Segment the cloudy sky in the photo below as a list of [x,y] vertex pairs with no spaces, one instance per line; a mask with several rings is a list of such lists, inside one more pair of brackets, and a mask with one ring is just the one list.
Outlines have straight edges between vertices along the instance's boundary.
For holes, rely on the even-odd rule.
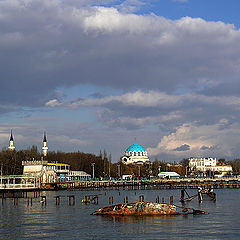
[[134,142],[134,138],[142,145],[148,149],[151,160],[157,157],[162,160],[172,161],[194,156],[199,157],[223,157],[229,159],[239,158],[240,152],[240,34],[239,27],[240,17],[239,12],[240,0],[70,0],[0,0],[0,147],[8,147],[9,131],[13,130],[16,149],[25,149],[34,144],[41,148],[43,131],[47,132],[49,150],[92,152],[98,154],[101,148],[113,155],[113,161],[118,161],[125,149]]

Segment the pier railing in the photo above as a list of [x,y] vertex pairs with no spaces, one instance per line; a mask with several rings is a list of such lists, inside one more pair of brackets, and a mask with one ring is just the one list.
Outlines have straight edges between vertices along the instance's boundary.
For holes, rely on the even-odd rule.
[[14,189],[36,189],[40,187],[40,182],[39,178],[28,176],[0,176],[0,190],[5,190],[5,189],[9,190]]

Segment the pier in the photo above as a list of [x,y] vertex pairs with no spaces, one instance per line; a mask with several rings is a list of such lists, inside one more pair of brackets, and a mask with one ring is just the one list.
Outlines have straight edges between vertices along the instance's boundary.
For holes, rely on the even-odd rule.
[[119,190],[120,187],[124,190],[142,190],[167,189],[195,189],[199,187],[219,189],[226,188],[240,188],[240,178],[184,178],[180,179],[172,179],[142,180],[132,180],[126,181],[122,180],[102,181],[78,181],[59,183],[55,183],[51,184],[53,189],[53,185],[55,185],[55,189],[72,189],[87,190],[108,189],[112,189]]
[[1,176],[0,179],[0,192],[8,191],[21,190],[26,190],[33,191],[39,189],[40,189],[40,179],[35,177],[23,176],[19,176]]
[[218,189],[227,188],[231,189],[234,188],[240,188],[240,178],[193,178],[171,179],[142,180],[119,180],[97,181],[93,180],[83,181],[78,181],[56,182],[52,183],[40,184],[40,179],[32,177],[14,176],[9,176],[7,177],[0,177],[0,192],[17,191],[55,190],[101,190],[99,189],[119,190],[120,188],[124,190],[134,190],[175,189],[195,189],[199,187],[208,188]]

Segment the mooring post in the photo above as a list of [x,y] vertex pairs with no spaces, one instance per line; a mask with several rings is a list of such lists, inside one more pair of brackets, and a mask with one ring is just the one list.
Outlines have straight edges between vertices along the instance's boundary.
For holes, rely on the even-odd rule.
[[128,196],[126,196],[126,203],[128,203]]
[[41,202],[42,206],[45,205],[45,207],[47,203],[46,196],[41,196]]
[[201,191],[198,191],[198,199],[199,203],[201,203],[203,199],[202,196]]
[[184,202],[184,198],[185,190],[183,189],[182,188],[181,193],[180,202]]
[[163,196],[162,199],[162,203],[166,202],[165,201]]
[[144,202],[144,195],[140,195],[139,198],[139,202]]
[[170,196],[170,204],[174,203],[173,202],[173,196]]
[[56,198],[56,205],[60,205],[60,197],[58,196],[54,197]]

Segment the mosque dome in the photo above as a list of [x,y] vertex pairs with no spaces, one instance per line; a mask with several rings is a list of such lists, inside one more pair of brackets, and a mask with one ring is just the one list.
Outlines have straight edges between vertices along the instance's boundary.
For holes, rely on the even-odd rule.
[[129,146],[126,150],[126,152],[146,152],[145,148],[142,146],[136,143],[132,144],[134,145]]
[[149,161],[148,154],[144,147],[135,142],[135,143],[130,146],[126,149],[123,157],[122,158],[122,162],[125,164],[141,164],[148,163]]

